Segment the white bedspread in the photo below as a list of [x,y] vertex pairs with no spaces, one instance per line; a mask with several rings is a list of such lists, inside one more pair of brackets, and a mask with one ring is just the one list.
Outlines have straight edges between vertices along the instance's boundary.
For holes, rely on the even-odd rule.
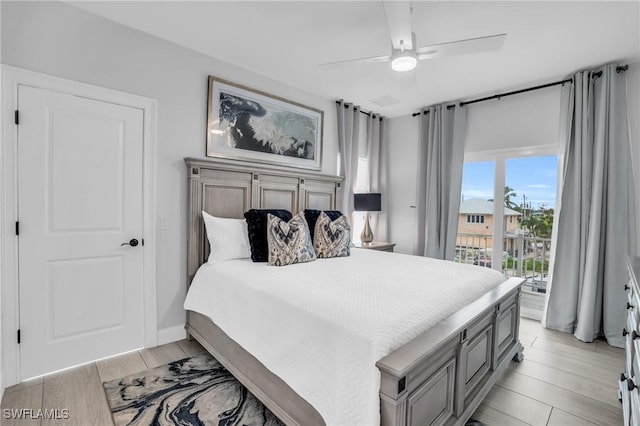
[[280,267],[243,260],[235,260],[203,265],[197,273],[186,298],[184,308],[208,316],[227,334],[282,379],[321,414],[328,425],[379,425],[379,394],[380,374],[375,365],[378,360],[414,338],[505,280],[502,274],[486,268],[441,261],[427,258],[367,250],[353,249],[350,257],[318,260],[313,262]]

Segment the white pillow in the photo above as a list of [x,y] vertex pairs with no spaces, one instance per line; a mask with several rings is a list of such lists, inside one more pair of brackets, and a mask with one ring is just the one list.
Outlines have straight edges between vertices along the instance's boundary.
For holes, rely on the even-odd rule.
[[220,260],[241,259],[250,257],[251,255],[249,244],[248,231],[245,219],[235,219],[214,217],[203,211],[202,215],[205,225],[207,236],[210,246],[210,252],[208,260],[210,264]]

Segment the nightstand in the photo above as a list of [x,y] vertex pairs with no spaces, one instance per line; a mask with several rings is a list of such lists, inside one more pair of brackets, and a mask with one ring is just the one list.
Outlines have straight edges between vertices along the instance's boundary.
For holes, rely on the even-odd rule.
[[358,248],[374,250],[390,252],[394,252],[395,243],[383,242],[371,242],[373,243],[364,244],[362,243],[358,245],[354,245],[355,248]]

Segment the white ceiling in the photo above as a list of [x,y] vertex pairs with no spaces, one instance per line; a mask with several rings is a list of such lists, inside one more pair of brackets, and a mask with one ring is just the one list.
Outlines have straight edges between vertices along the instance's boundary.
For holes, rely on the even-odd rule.
[[[378,1],[328,1],[322,2],[300,1],[225,1],[142,1],[70,2],[79,8],[234,64],[323,97],[346,100],[388,116],[395,116],[414,112],[423,106],[450,100],[466,99],[555,80],[581,68],[613,61],[637,61],[640,57],[640,3],[636,1],[617,2],[609,1],[528,2],[524,1],[413,1],[413,24],[418,46],[501,33],[509,34],[502,51],[420,61],[414,78],[391,71],[389,63],[359,64],[323,71],[319,69],[318,64],[346,59],[390,54],[390,42],[382,3]],[[371,100],[389,95],[402,102],[385,108],[374,104]]]

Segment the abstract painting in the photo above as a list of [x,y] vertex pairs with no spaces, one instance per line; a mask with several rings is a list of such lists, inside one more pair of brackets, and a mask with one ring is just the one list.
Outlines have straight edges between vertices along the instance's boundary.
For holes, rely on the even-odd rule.
[[292,101],[209,76],[207,142],[207,156],[249,161],[319,170],[321,166],[323,111],[302,105]]

